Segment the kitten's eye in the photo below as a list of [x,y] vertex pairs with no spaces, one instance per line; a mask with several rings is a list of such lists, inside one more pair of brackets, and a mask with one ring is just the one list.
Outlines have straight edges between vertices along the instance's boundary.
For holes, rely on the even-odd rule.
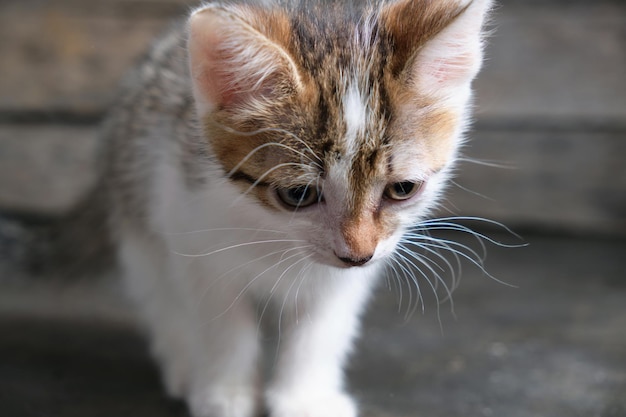
[[317,190],[307,185],[308,186],[302,186],[290,188],[278,188],[276,191],[277,195],[283,204],[289,208],[303,208],[314,204],[319,201],[319,194]]
[[399,201],[407,200],[414,196],[421,190],[423,183],[421,182],[416,182],[404,181],[406,182],[401,182],[390,184],[385,188],[384,194],[388,199]]

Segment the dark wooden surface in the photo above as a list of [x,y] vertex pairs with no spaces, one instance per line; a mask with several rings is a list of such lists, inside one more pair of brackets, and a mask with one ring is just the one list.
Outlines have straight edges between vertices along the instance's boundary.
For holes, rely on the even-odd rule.
[[[0,112],[13,114],[17,117],[25,113],[73,118],[98,118],[106,108],[116,92],[116,86],[124,73],[170,18],[184,14],[189,1],[165,0],[54,0],[48,1],[30,0],[0,2],[0,48],[3,58],[0,64]],[[63,121],[63,117],[57,117],[59,122]]]
[[[349,370],[350,387],[360,401],[365,417],[626,417],[626,311],[624,307],[626,298],[626,243],[615,242],[531,237],[527,248],[499,249],[489,245],[488,272],[516,288],[502,285],[465,263],[460,287],[454,294],[454,316],[449,302],[438,307],[425,281],[420,279],[426,307],[405,318],[408,307],[408,289],[404,286],[401,307],[397,293],[382,285],[365,319],[363,333]],[[74,283],[58,286],[9,284],[0,279],[0,415],[10,417],[101,417],[118,416],[151,417],[185,417],[185,407],[166,398],[160,385],[158,373],[147,352],[147,345],[129,320],[129,311],[115,288]],[[449,234],[454,239],[478,248],[471,240]],[[491,235],[496,239],[511,242],[511,236]],[[274,359],[274,350],[268,349],[268,356]]]

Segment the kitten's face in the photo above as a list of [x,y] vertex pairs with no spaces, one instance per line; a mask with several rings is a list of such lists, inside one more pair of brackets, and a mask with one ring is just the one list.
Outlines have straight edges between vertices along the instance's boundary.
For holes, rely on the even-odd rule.
[[[380,99],[376,93],[359,91],[354,85],[347,85],[343,94],[328,95],[318,90],[320,86],[313,82],[312,92],[289,103],[271,119],[270,115],[256,115],[251,126],[217,118],[209,123],[208,130],[213,137],[221,138],[213,144],[218,157],[233,182],[272,215],[276,222],[273,226],[289,230],[297,239],[305,239],[314,244],[317,260],[335,266],[358,265],[371,258],[379,259],[391,253],[405,229],[427,213],[442,187],[447,168],[453,159],[460,122],[459,115],[454,112],[424,108],[420,111],[411,111],[408,103],[389,103],[389,108],[384,111],[379,107]],[[239,136],[235,131],[250,132]]]
[[[480,64],[479,34],[486,1],[480,10],[460,7],[456,2],[442,2],[435,8],[427,1],[418,9],[415,1],[401,1],[367,13],[361,20],[332,20],[312,14],[271,13],[246,8],[226,9],[210,7],[196,13],[191,21],[190,56],[196,98],[208,140],[230,181],[269,214],[274,227],[289,231],[294,238],[308,241],[318,262],[340,267],[358,266],[375,262],[391,254],[407,228],[426,215],[436,202],[457,150],[464,123],[470,83]],[[474,33],[466,48],[458,42],[468,31]]]

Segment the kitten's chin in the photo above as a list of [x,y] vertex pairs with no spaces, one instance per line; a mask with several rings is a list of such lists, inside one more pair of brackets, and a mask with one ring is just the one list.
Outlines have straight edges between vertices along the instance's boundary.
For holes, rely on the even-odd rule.
[[316,253],[313,257],[314,262],[326,266],[332,267],[340,270],[365,269],[377,265],[381,262],[382,258],[380,257],[375,257],[364,262],[360,262],[356,261],[350,262],[345,260],[341,260],[340,258],[333,254],[324,254]]

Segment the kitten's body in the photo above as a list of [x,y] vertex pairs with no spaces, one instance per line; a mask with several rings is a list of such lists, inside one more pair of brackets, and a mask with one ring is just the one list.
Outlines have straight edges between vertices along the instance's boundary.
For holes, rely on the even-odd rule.
[[[409,226],[424,218],[436,202],[453,163],[466,121],[471,81],[480,66],[480,29],[490,1],[459,2],[449,1],[401,1],[384,4],[328,6],[323,1],[260,7],[251,2],[212,4],[193,13],[186,40],[181,30],[174,30],[156,44],[145,63],[126,81],[126,92],[104,129],[110,141],[109,168],[106,174],[114,208],[111,216],[129,289],[150,332],[153,352],[161,364],[169,393],[187,399],[195,417],[252,417],[266,406],[273,417],[353,417],[356,413],[352,400],[344,393],[342,367],[358,329],[358,318],[379,274]],[[270,314],[280,334],[277,361],[269,378],[260,374],[259,319]]]

